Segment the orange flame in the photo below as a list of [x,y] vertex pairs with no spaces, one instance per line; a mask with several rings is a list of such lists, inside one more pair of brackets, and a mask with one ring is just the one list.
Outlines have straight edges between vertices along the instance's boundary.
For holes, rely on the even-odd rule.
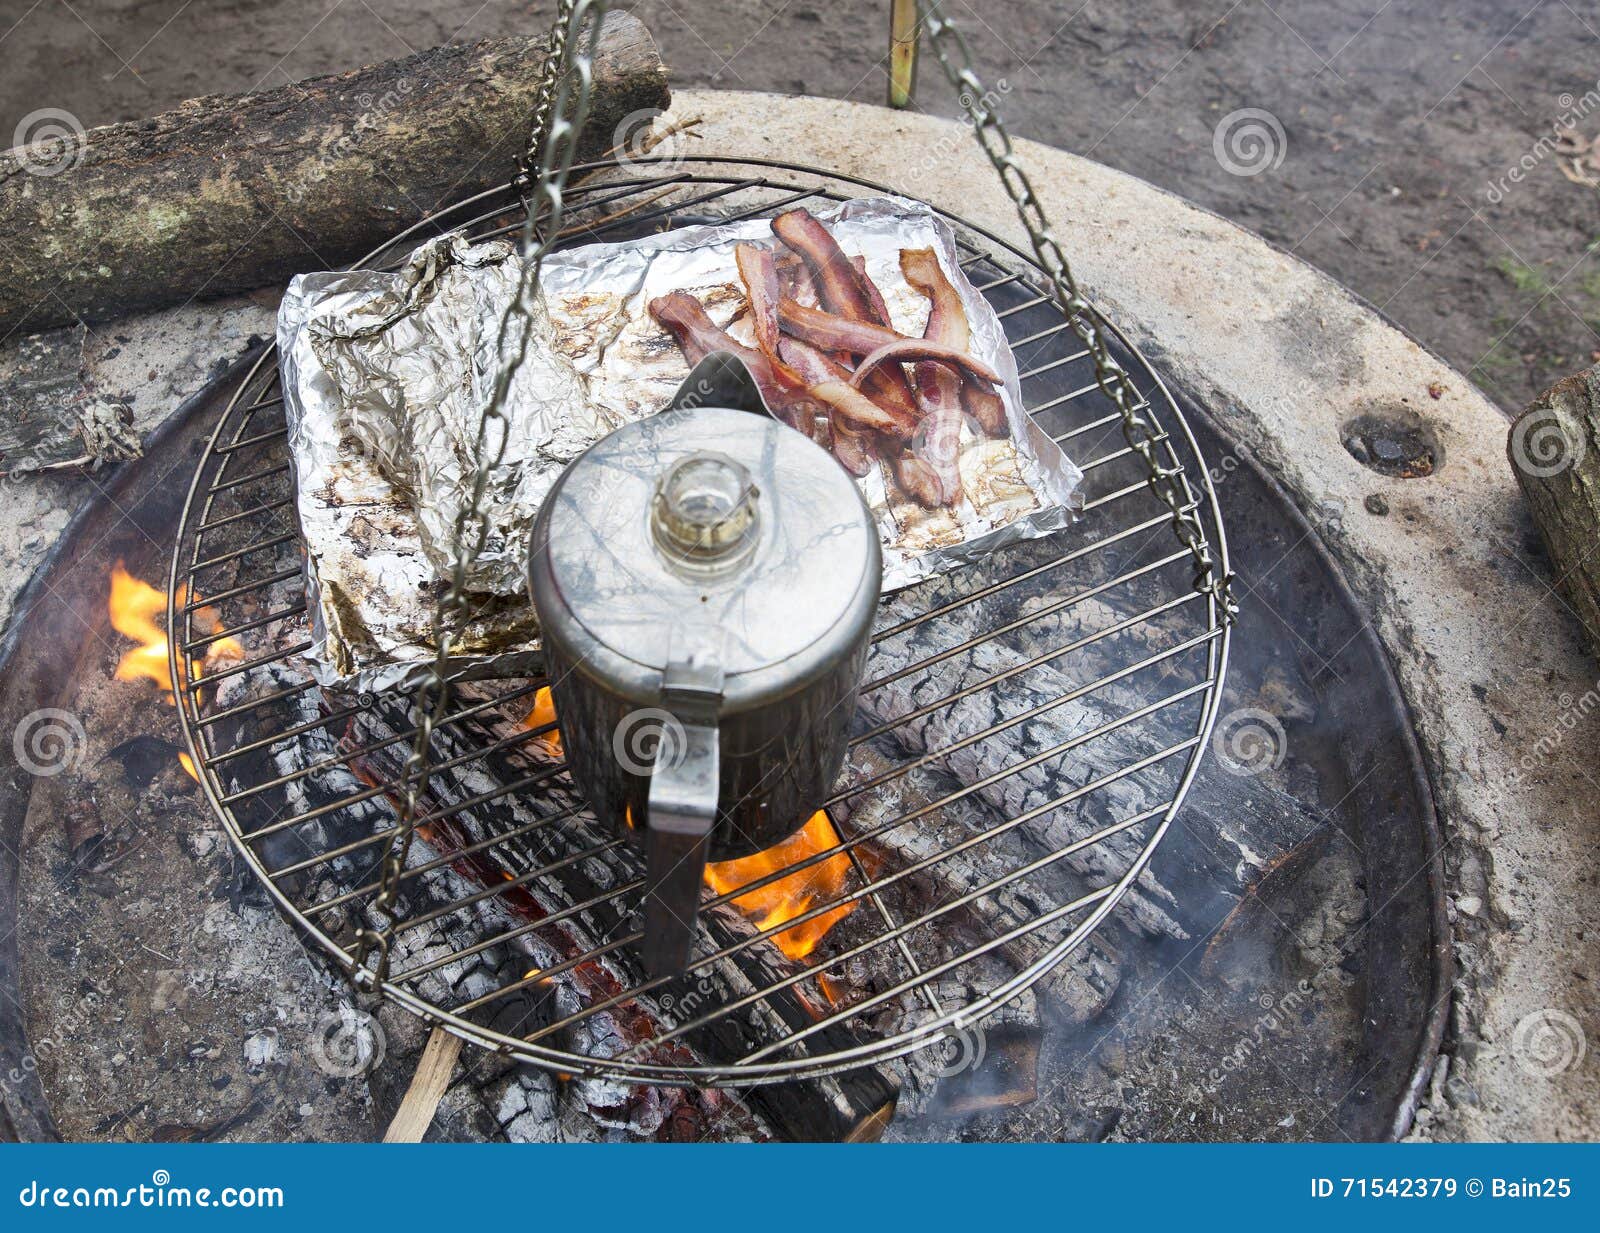
[[[123,654],[114,672],[115,679],[124,681],[146,679],[156,682],[171,702],[174,686],[170,673],[167,635],[157,623],[157,617],[166,609],[166,597],[160,590],[130,575],[120,560],[113,568],[108,606],[111,624],[116,631],[140,644]],[[203,659],[189,663],[191,673],[201,666],[213,667],[243,659],[244,647],[232,636],[218,639],[207,647]],[[213,608],[200,608],[195,611],[196,624],[205,632],[215,631],[220,619]],[[185,591],[180,587],[178,603],[186,602]]]
[[168,659],[168,645],[166,636],[156,623],[156,616],[166,608],[166,598],[163,593],[129,574],[120,560],[112,571],[109,609],[111,624],[116,631],[141,644],[123,655],[115,670],[115,679],[124,681],[145,678],[153,681],[170,694],[172,689]]
[[186,751],[179,751],[177,756],[181,766],[187,775],[197,783],[201,782],[192,759]]
[[[841,850],[826,859],[731,900],[765,932],[844,892],[851,868],[849,857]],[[718,894],[727,893],[817,853],[839,848],[839,837],[825,811],[817,811],[801,829],[781,843],[750,856],[706,866],[706,883]],[[773,940],[789,958],[798,959],[810,954],[827,933],[854,910],[857,901],[848,902],[774,935]]]
[[[556,723],[556,713],[551,689],[547,686],[536,690],[532,707],[522,722],[524,729],[533,729]],[[552,729],[537,738],[549,747],[554,754],[559,755],[563,752],[559,729]]]

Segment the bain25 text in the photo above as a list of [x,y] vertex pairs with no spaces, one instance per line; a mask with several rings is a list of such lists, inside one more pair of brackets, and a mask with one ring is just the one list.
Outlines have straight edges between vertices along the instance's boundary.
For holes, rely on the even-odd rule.
[[1452,1177],[1347,1177],[1341,1178],[1313,1177],[1311,1181],[1311,1193],[1313,1198],[1349,1198],[1366,1199],[1389,1198],[1454,1198],[1460,1195],[1470,1198],[1569,1198],[1572,1192],[1570,1178],[1490,1178],[1487,1183],[1477,1178],[1472,1178],[1463,1183]]

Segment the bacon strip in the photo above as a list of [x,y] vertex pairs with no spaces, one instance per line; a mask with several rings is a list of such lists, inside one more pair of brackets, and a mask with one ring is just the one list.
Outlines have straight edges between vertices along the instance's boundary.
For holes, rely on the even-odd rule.
[[741,242],[734,247],[736,264],[745,288],[757,344],[770,359],[779,360],[777,305],[782,296],[777,268],[772,251],[753,244]]
[[[848,385],[850,374],[848,369],[817,349],[796,339],[785,337],[779,343],[780,357],[811,386],[827,382],[836,382]],[[830,413],[828,420],[832,429],[830,444],[833,454],[845,469],[859,478],[867,474],[875,460],[870,442],[852,428],[836,413]]]
[[807,394],[806,383],[783,363],[738,342],[712,322],[698,299],[684,292],[674,292],[652,300],[647,307],[651,316],[672,334],[691,367],[713,351],[728,351],[739,357],[746,365],[774,415],[786,424],[814,438],[815,403]]
[[865,256],[857,255],[850,259],[852,264],[857,271],[868,297],[869,303],[873,311],[873,320],[878,324],[888,326],[892,324],[890,316],[880,290],[867,273]]
[[[923,337],[965,352],[970,348],[970,329],[959,294],[949,281],[932,249],[901,249],[900,266],[907,281],[930,298],[930,313]],[[986,436],[998,438],[1010,435],[1003,401],[997,391],[972,381],[963,381],[960,386],[960,398],[965,409]],[[926,382],[919,373],[913,377],[919,389]]]
[[850,262],[826,228],[803,207],[778,214],[770,225],[777,238],[802,258],[810,272],[824,308],[853,320],[867,322],[875,320],[875,308],[869,280]]
[[877,323],[849,319],[818,309],[806,307],[794,300],[785,298],[778,303],[778,319],[783,331],[825,351],[844,352],[856,355],[867,355],[889,343],[904,340],[908,337]]
[[899,259],[902,272],[910,284],[928,296],[930,303],[929,319],[923,333],[923,338],[959,350],[967,350],[970,345],[970,332],[960,295],[946,277],[933,249],[901,249]]
[[875,369],[883,364],[916,361],[931,361],[962,370],[969,375],[995,386],[1000,382],[999,375],[980,361],[964,352],[924,339],[909,339],[901,337],[885,344],[866,356],[856,368],[852,376],[852,384],[859,388]]
[[871,430],[902,441],[908,439],[911,434],[906,425],[847,382],[829,381],[815,384],[809,389],[812,396],[825,403],[854,429]]
[[[959,448],[962,425],[961,376],[949,367],[928,359],[913,365],[913,387],[924,412],[924,422],[912,446],[913,460],[896,473],[904,490],[925,506],[953,505],[960,496]],[[929,314],[923,335],[925,340],[966,351],[971,338],[960,296],[946,278],[932,248],[900,250],[900,267],[908,282],[929,297]]]

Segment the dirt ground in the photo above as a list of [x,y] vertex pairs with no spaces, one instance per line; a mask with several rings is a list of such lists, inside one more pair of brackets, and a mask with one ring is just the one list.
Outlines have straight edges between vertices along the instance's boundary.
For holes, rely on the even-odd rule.
[[[1340,279],[1477,381],[1505,410],[1515,409],[1555,379],[1600,358],[1600,221],[1597,191],[1562,172],[1600,182],[1596,165],[1564,156],[1552,144],[1563,122],[1586,141],[1600,133],[1599,16],[1590,5],[1550,0],[1146,0],[1137,5],[1101,0],[945,0],[948,13],[967,29],[986,78],[1007,81],[1003,109],[1019,133],[1084,154],[1182,194],[1261,233]],[[0,0],[0,142],[38,108],[66,108],[89,126],[146,115],[200,93],[255,90],[398,55],[432,44],[542,29],[550,4],[501,0]],[[887,18],[860,13],[888,7],[814,0],[639,0],[629,5],[653,30],[678,83],[883,100]],[[921,107],[950,115],[954,105],[931,60],[924,65]]]

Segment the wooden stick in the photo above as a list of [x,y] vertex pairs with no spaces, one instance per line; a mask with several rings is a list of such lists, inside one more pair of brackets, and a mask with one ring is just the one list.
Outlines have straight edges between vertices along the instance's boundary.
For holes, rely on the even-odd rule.
[[449,1086],[449,1082],[463,1045],[462,1039],[437,1026],[431,1032],[409,1087],[382,1140],[386,1143],[420,1143],[433,1119],[438,1106]]
[[911,105],[915,88],[920,28],[916,0],[890,0],[890,54],[888,104],[891,108],[903,109]]

